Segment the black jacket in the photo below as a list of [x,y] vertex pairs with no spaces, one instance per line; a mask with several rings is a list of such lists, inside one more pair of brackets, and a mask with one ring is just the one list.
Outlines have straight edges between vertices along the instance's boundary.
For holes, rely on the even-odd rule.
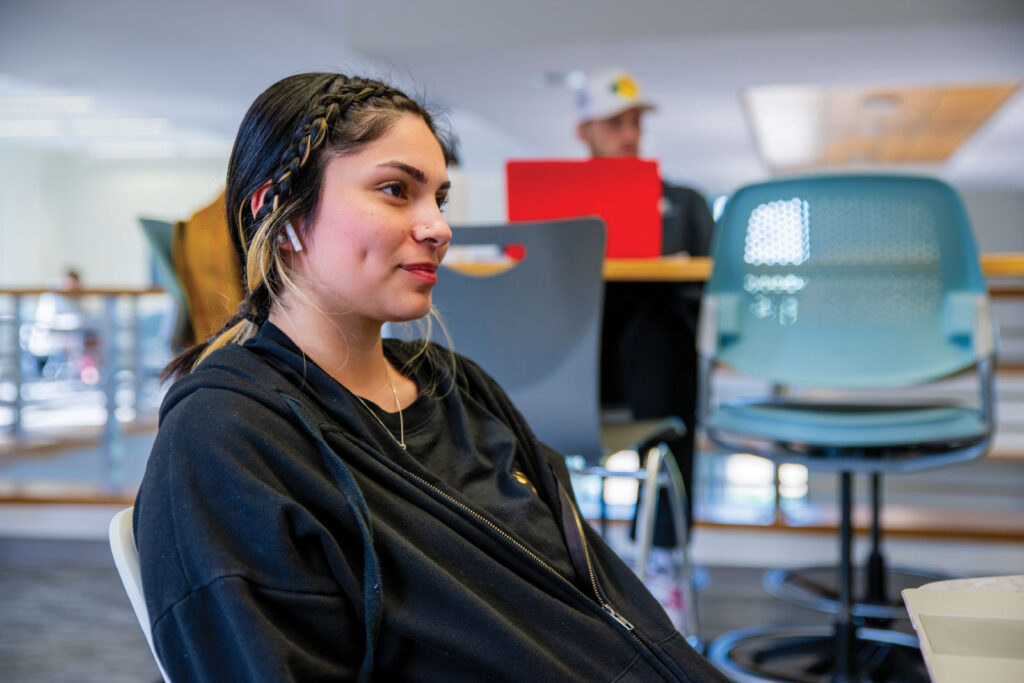
[[[146,596],[156,647],[173,681],[338,680],[704,681],[726,680],[688,646],[635,576],[578,516],[562,457],[539,443],[499,387],[474,364],[457,356],[456,384],[443,367],[436,367],[441,400],[475,401],[510,426],[532,455],[526,472],[562,526],[577,575],[567,578],[550,567],[510,532],[460,499],[460,494],[413,465],[399,466],[409,456],[394,443],[374,438],[365,417],[328,376],[289,345],[262,333],[245,345],[222,348],[170,389],[161,411],[161,425],[134,512]],[[387,341],[388,354],[400,360],[411,352],[409,345]]]
[[711,235],[714,227],[714,220],[705,198],[695,190],[688,187],[663,183],[662,242],[662,253],[668,255],[685,252],[692,256],[707,256],[710,248]]

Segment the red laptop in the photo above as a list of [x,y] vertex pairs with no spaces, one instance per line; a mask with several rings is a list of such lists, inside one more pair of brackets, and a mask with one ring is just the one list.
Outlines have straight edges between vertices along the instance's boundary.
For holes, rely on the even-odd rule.
[[660,206],[663,190],[656,161],[631,158],[596,158],[588,160],[514,160],[506,162],[508,214],[510,222],[569,218],[596,215],[603,219],[607,228],[606,256],[613,258],[661,257],[662,225]]

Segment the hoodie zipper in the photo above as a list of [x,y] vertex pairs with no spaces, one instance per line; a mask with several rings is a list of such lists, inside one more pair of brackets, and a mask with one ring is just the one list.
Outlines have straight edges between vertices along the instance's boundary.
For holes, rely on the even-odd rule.
[[[459,508],[469,513],[552,574],[574,591],[590,602],[590,598],[542,558],[499,526],[470,507],[414,473],[408,471],[409,475]],[[647,649],[647,645],[635,634],[635,627],[606,601],[601,593],[582,526],[582,522],[575,506],[571,506],[576,526],[584,551],[590,583],[594,593],[594,600],[620,627],[631,635],[638,644]]]
[[641,640],[636,636],[634,626],[624,616],[617,612],[611,604],[606,601],[600,589],[592,563],[590,551],[585,536],[582,520],[574,504],[571,508],[575,522],[578,535],[582,545],[588,573],[597,602],[609,615],[642,644]]

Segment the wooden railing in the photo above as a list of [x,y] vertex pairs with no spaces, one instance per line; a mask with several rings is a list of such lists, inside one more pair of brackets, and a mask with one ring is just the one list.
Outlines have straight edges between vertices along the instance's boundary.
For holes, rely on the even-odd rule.
[[[94,432],[90,438],[99,445],[104,457],[104,487],[112,492],[116,489],[118,454],[125,433],[144,428],[149,429],[152,416],[141,424],[123,423],[117,419],[117,392],[128,382],[135,383],[131,390],[136,398],[142,393],[141,380],[138,302],[142,297],[164,295],[160,288],[131,288],[97,287],[70,292],[41,287],[0,288],[0,406],[10,410],[14,419],[0,425],[0,457],[16,448],[34,447],[26,441],[22,418],[25,405],[21,360],[22,344],[20,333],[24,323],[23,303],[45,294],[54,294],[75,299],[102,299],[101,314],[93,319],[96,326],[99,353],[98,364],[107,370],[101,377],[100,385],[105,401],[106,421],[98,435]],[[659,281],[700,282],[706,280],[711,271],[711,259],[701,257],[664,257],[655,259],[610,259],[605,263],[604,278],[609,281]],[[982,254],[981,264],[993,297],[1024,299],[1024,253]],[[494,267],[484,264],[468,264],[470,269],[483,274]],[[126,301],[131,312],[119,320],[118,309]],[[110,368],[127,370],[120,378]],[[69,434],[66,438],[75,439],[79,435]]]

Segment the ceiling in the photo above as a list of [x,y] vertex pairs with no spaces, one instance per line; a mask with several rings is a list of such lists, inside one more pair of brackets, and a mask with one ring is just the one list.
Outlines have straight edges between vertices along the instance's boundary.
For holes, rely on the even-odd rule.
[[844,167],[854,163],[908,162],[922,164],[943,164],[1017,91],[1019,83],[948,87],[872,87],[841,85],[819,86],[766,86],[747,89],[744,104],[756,136],[760,155],[772,169],[797,171],[807,167]]
[[[91,96],[105,110],[168,120],[180,136],[229,141],[247,105],[262,88],[282,76],[306,70],[338,70],[384,76],[451,112],[467,172],[496,173],[506,157],[584,155],[583,147],[573,138],[572,92],[564,88],[534,86],[538,73],[627,68],[660,108],[648,117],[643,153],[659,158],[667,177],[716,194],[771,173],[759,155],[744,108],[744,93],[751,87],[793,85],[887,88],[947,87],[1024,80],[1024,3],[1019,0],[661,0],[518,0],[509,3],[480,0],[394,0],[387,2],[340,0],[180,0],[158,3],[133,0],[6,0],[0,3],[0,95],[39,91]],[[945,177],[960,186],[1024,188],[1024,94],[1020,89],[944,163],[913,167]]]

